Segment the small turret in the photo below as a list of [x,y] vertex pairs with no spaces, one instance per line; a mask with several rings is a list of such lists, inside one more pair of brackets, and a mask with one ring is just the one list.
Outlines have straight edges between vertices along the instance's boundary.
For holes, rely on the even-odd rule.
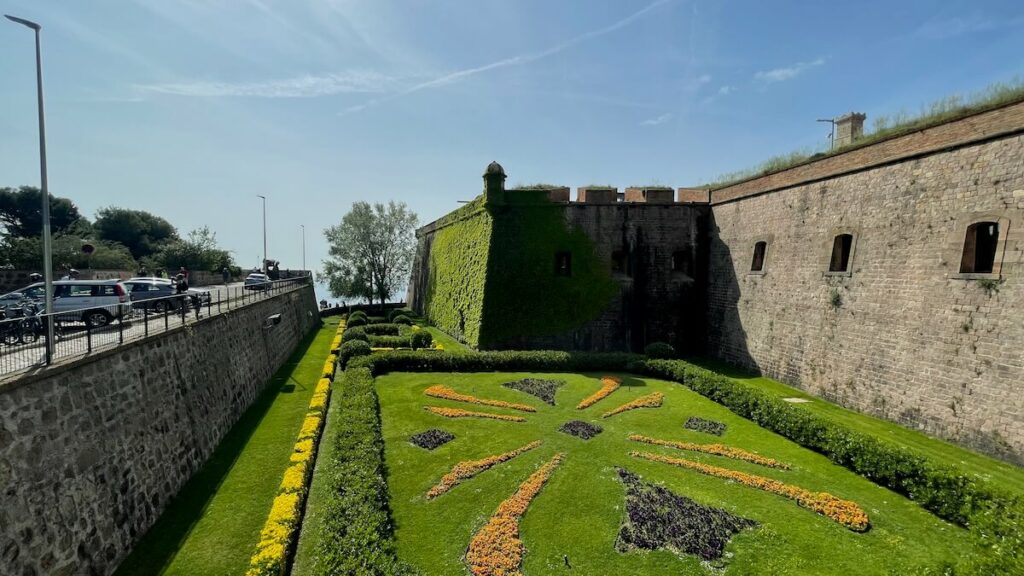
[[504,185],[507,176],[501,165],[493,160],[487,167],[483,175],[484,183],[484,191],[486,202],[491,203],[499,203],[503,201]]

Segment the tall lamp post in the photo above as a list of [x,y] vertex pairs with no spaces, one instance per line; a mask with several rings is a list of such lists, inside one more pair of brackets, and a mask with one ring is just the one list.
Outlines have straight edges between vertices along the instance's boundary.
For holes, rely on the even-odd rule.
[[305,225],[300,225],[302,232],[302,269],[305,274],[306,271],[305,247]]
[[42,74],[40,38],[41,25],[27,20],[9,15],[4,15],[8,20],[27,27],[34,31],[35,38],[38,112],[42,205],[42,222],[45,298],[45,309],[47,316],[46,360],[48,364],[52,360],[54,335],[53,322],[53,282],[51,244],[50,209],[47,172]]
[[262,268],[264,274],[268,274],[267,253],[266,226],[266,197],[262,195],[256,195],[262,199],[263,225],[263,259],[261,268]]

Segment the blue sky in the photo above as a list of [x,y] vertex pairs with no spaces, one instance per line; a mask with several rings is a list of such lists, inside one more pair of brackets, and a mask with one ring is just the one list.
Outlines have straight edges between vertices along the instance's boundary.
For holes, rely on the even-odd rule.
[[[451,0],[414,1],[288,0],[2,0],[0,9],[43,24],[51,192],[72,198],[88,215],[108,204],[144,209],[168,218],[183,232],[209,224],[242,265],[255,265],[261,252],[259,194],[268,195],[269,253],[291,267],[300,265],[300,223],[307,227],[307,260],[312,266],[326,255],[320,230],[338,221],[353,201],[405,200],[427,223],[480,192],[482,170],[492,159],[503,163],[511,183],[695,185],[790,150],[825,146],[829,129],[814,120],[854,110],[873,116],[911,111],[948,94],[968,93],[1024,73],[1024,8],[1019,1],[867,2]],[[38,184],[33,55],[30,30],[0,21],[0,185]]]

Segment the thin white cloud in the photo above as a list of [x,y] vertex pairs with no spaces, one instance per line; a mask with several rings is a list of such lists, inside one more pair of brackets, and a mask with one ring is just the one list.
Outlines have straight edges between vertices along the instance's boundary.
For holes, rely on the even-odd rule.
[[806,62],[798,62],[790,66],[764,71],[757,72],[754,76],[754,80],[765,83],[775,83],[790,80],[798,76],[808,69],[814,68],[822,65],[826,62],[824,58],[820,57],[812,61]]
[[261,82],[244,83],[212,82],[207,81],[140,85],[135,87],[143,91],[170,95],[196,97],[245,97],[268,98],[304,98],[349,93],[380,93],[399,89],[400,79],[370,71],[350,71],[323,75],[305,75],[291,78]]
[[420,91],[445,85],[485,72],[506,67],[527,64],[546,58],[587,41],[621,29],[659,7],[675,0],[655,0],[651,4],[608,26],[581,34],[538,52],[521,54],[479,66],[456,71],[412,86],[388,96],[371,100],[348,108],[338,114],[342,116],[357,112],[390,100],[412,94]]
[[969,34],[988,31],[1020,25],[1024,19],[1019,17],[999,20],[990,17],[977,15],[960,16],[943,19],[935,19],[927,21],[916,30],[913,35],[919,37],[932,40],[941,40]]
[[672,119],[674,115],[671,113],[666,113],[654,118],[645,120],[640,123],[641,126],[654,126],[662,124]]
[[724,85],[719,88],[717,93],[722,96],[726,96],[736,91],[736,87],[729,85]]

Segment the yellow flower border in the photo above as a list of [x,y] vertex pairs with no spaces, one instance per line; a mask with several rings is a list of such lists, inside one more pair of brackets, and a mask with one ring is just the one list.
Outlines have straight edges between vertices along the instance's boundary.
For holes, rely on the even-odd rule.
[[692,451],[715,455],[748,462],[764,466],[786,470],[791,469],[789,464],[739,448],[717,443],[703,444],[680,441],[663,440],[636,434],[632,434],[627,438],[632,441],[669,447],[682,450]]
[[[317,383],[289,460],[289,466],[285,471],[267,519],[260,533],[260,537],[254,553],[251,557],[246,576],[280,576],[287,573],[289,554],[302,521],[303,506],[310,484],[313,468],[313,459],[324,425],[336,359],[336,355],[331,353],[325,362],[322,376]],[[340,344],[340,334],[345,330],[345,322],[341,321],[331,348],[333,352],[336,342]]]
[[479,398],[471,395],[462,394],[444,385],[432,385],[424,390],[424,394],[431,397],[486,406],[505,408],[526,412],[537,412],[534,407],[526,404]]
[[599,390],[579,403],[576,408],[582,410],[589,407],[608,396],[619,388],[621,384],[621,379],[613,376],[606,376],[601,378],[602,386]]
[[426,499],[431,500],[446,493],[457,486],[464,480],[472,478],[496,465],[512,459],[526,452],[538,447],[543,443],[539,439],[519,448],[503,453],[486,457],[482,459],[463,461],[455,465],[451,470],[442,477],[440,481],[427,492]]
[[607,418],[628,411],[640,408],[656,408],[662,405],[664,397],[663,393],[659,392],[655,392],[651,394],[639,397],[616,408],[608,411],[602,414],[602,418]]
[[525,418],[518,416],[489,413],[470,411],[457,408],[452,408],[429,406],[425,406],[424,409],[434,414],[448,418],[463,418],[467,417],[489,419],[513,422],[526,422]]

